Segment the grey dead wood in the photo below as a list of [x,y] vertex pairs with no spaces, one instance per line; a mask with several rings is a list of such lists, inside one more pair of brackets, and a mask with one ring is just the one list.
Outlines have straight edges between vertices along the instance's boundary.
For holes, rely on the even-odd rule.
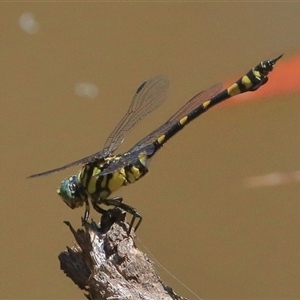
[[134,242],[135,234],[133,229],[128,236],[128,224],[124,222],[125,214],[117,208],[119,216],[105,228],[102,221],[100,230],[97,224],[93,222],[86,223],[83,229],[79,229],[75,230],[69,222],[65,222],[69,227],[75,239],[74,245],[68,248],[59,255],[61,268],[67,276],[71,278],[76,285],[85,292],[86,298],[92,300],[136,300],[140,299],[147,300],[188,300],[176,294],[173,289],[162,282],[155,269],[151,260],[142,252],[137,247]]

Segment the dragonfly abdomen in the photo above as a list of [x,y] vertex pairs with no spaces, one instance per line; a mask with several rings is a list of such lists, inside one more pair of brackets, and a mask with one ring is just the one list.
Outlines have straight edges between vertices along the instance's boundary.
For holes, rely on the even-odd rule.
[[[238,80],[226,89],[219,93],[204,101],[199,103],[199,106],[195,108],[184,116],[180,118],[178,122],[175,123],[167,129],[165,133],[160,136],[153,142],[154,148],[152,152],[149,156],[150,158],[158,150],[172,137],[183,128],[190,122],[195,119],[210,108],[236,95],[251,91],[255,91],[268,81],[268,77],[267,76],[270,71],[272,71],[276,61],[282,57],[282,55],[274,59],[267,60],[260,63],[255,67],[250,70],[247,74],[243,76]],[[188,103],[193,101],[197,104],[197,99],[201,99],[203,94],[199,93],[191,99]],[[183,109],[180,110],[184,111]]]

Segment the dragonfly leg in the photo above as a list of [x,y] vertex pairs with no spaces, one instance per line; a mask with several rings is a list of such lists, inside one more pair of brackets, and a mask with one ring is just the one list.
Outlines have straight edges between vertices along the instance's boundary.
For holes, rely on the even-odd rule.
[[136,227],[135,225],[135,231],[137,230],[140,225],[142,221],[142,217],[140,213],[138,213],[136,209],[126,204],[122,203],[123,198],[119,196],[111,199],[109,199],[101,200],[101,204],[102,203],[109,206],[110,205],[121,208],[132,215],[132,220],[131,220],[128,232],[129,235],[130,233],[136,218],[140,219],[139,220],[137,223]]
[[86,197],[84,201],[85,203],[85,212],[83,217],[81,218],[82,222],[82,226],[84,226],[84,224],[88,221],[90,213],[90,207],[89,202],[87,198]]
[[108,211],[104,209],[101,208],[97,203],[93,202],[92,203],[93,207],[98,213],[102,214],[106,214]]
[[123,201],[123,198],[121,197],[116,197],[112,199],[110,199],[114,201],[114,203],[107,203],[101,199],[99,202],[99,200],[95,201],[92,201],[93,208],[99,213],[102,214],[101,221],[101,229],[104,231],[108,230],[113,223],[118,219],[118,215],[115,215],[114,210],[115,209],[112,209],[106,210],[100,207],[98,203],[102,203],[106,205],[112,205],[116,207],[119,207],[121,202]]
[[[117,196],[112,199],[108,199],[103,200],[101,199],[96,201],[92,201],[93,208],[99,213],[101,214],[105,214],[109,211],[100,207],[99,204],[103,203],[104,204],[108,206],[111,205],[116,207],[120,207],[120,205],[123,200],[123,198],[119,196]],[[107,200],[108,200],[110,201],[108,202]]]

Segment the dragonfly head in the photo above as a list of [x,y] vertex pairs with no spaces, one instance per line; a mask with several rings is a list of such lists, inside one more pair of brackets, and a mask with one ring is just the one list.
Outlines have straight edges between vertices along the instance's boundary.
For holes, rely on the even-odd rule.
[[83,205],[85,200],[82,193],[81,194],[80,182],[79,184],[77,175],[74,175],[63,181],[62,182],[60,187],[57,191],[57,192],[62,199],[69,207],[73,209]]

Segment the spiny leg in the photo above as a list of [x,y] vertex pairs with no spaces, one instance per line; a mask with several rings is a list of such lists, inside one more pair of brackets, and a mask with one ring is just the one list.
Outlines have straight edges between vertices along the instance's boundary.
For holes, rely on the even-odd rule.
[[[114,198],[110,200],[114,200],[117,204],[113,203],[115,204],[108,204],[105,202],[106,200],[102,200],[92,201],[92,204],[94,208],[98,213],[103,214],[107,213],[109,211],[102,208],[97,204],[100,203],[105,203],[103,204],[108,205],[119,206],[119,205],[123,200],[123,198],[119,196],[118,197],[114,197]],[[106,199],[108,200],[110,199]]]
[[128,232],[129,235],[130,233],[136,218],[139,218],[139,220],[136,226],[135,227],[135,231],[137,230],[140,225],[142,221],[142,217],[141,214],[138,213],[136,209],[126,204],[122,203],[123,198],[119,196],[111,199],[109,199],[101,200],[101,203],[105,204],[105,205],[118,207],[124,210],[132,215],[132,220],[131,220]]
[[101,208],[98,204],[94,203],[93,206],[97,212],[98,212],[101,214],[100,225],[100,232],[105,233],[109,230],[112,225],[117,221],[124,221],[125,217],[124,211],[121,209],[117,209],[115,206],[113,209],[109,209],[105,210]]
[[82,226],[84,226],[87,221],[88,221],[90,213],[90,207],[89,202],[87,198],[86,197],[84,201],[85,203],[85,209],[84,216],[80,219],[82,219]]
[[[107,217],[112,220],[113,220],[113,215],[111,214],[111,210],[106,210],[101,208],[96,202],[92,201],[92,204],[94,208],[98,213],[102,214],[101,222],[101,226],[102,228],[102,224],[107,223],[107,219],[104,218]],[[85,209],[84,216],[80,219],[82,219],[82,226],[84,226],[88,220],[90,215],[90,207],[89,203],[88,198],[85,198],[84,203],[85,201]],[[121,202],[123,199],[120,197],[116,197],[115,200]],[[112,221],[111,225],[113,224],[115,220],[113,221]],[[66,224],[68,225],[67,222]]]
[[102,198],[99,202],[98,198],[96,201],[92,201],[92,204],[94,208],[98,213],[102,214],[101,221],[101,228],[104,230],[109,228],[118,218],[115,214],[113,209],[110,209],[106,210],[100,207],[98,203],[102,203],[106,205],[111,205],[116,207],[120,207],[120,205],[123,200],[123,198],[119,196],[112,199],[107,199],[113,201],[113,203],[107,203],[106,200],[102,200]]

